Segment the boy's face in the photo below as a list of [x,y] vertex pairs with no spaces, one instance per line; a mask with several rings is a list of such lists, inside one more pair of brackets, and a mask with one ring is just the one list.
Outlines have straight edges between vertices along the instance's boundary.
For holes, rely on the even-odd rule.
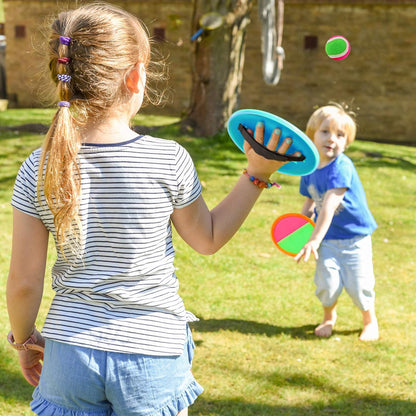
[[343,128],[337,120],[328,117],[324,119],[314,135],[314,143],[318,151],[320,158],[320,162],[319,167],[322,168],[332,161],[346,149],[347,141],[346,133]]

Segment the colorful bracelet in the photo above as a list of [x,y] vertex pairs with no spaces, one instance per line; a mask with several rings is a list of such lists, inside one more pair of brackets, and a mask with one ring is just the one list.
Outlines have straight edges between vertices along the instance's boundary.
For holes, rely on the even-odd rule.
[[267,189],[273,187],[271,186],[276,186],[279,190],[281,187],[281,185],[275,182],[265,182],[253,176],[249,175],[249,172],[248,174],[247,169],[243,169],[243,174],[249,178],[251,182],[259,188],[263,189]]

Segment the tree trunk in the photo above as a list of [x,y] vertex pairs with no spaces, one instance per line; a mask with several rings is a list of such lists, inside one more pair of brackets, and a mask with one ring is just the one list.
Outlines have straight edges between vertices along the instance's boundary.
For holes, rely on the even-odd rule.
[[254,0],[194,0],[193,4],[194,8],[192,26],[195,32],[199,27],[199,18],[207,12],[217,12],[225,18],[221,27],[211,30],[205,30],[202,34],[194,43],[192,70],[192,87],[190,103],[186,117],[183,121],[183,125],[192,127],[195,134],[203,136],[212,136],[224,128],[231,114],[238,108],[243,74],[246,27],[250,21],[249,14]]

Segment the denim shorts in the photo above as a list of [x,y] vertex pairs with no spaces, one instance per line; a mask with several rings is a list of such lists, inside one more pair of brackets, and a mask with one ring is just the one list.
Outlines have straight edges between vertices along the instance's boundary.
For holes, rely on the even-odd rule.
[[375,295],[374,290],[375,281],[373,269],[372,254],[372,246],[371,235],[361,236],[350,239],[323,240],[318,252],[319,258],[317,261],[314,281],[316,285],[316,295],[319,299],[324,307],[332,306],[337,300],[344,288],[355,304],[360,310],[364,311],[368,310],[374,306]]
[[191,370],[194,346],[190,329],[188,327],[188,336],[182,356],[162,357],[134,354],[128,354],[109,352],[71,345],[46,339],[43,367],[39,385],[34,391],[31,406],[32,411],[40,416],[176,416],[178,412],[190,406],[203,390],[193,377]]

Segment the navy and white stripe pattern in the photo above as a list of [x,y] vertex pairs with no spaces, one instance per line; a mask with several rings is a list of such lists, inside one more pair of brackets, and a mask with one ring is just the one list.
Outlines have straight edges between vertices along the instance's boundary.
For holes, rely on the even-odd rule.
[[[53,301],[42,332],[44,336],[55,340],[102,350],[157,355],[177,355],[182,353],[184,342],[187,315],[182,301],[177,292],[178,282],[173,264],[174,254],[170,216],[174,209],[184,207],[197,199],[202,190],[193,162],[185,149],[175,142],[147,136],[142,136],[118,145],[83,145],[79,154],[82,190],[80,209],[83,230],[83,242],[82,253],[77,257],[69,251],[65,253],[69,261],[65,261],[60,253],[52,270],[52,282],[56,295]],[[39,204],[36,194],[37,173],[41,152],[38,148],[21,166],[16,181],[12,201],[14,207],[41,220],[56,239],[53,217],[42,196]]]

